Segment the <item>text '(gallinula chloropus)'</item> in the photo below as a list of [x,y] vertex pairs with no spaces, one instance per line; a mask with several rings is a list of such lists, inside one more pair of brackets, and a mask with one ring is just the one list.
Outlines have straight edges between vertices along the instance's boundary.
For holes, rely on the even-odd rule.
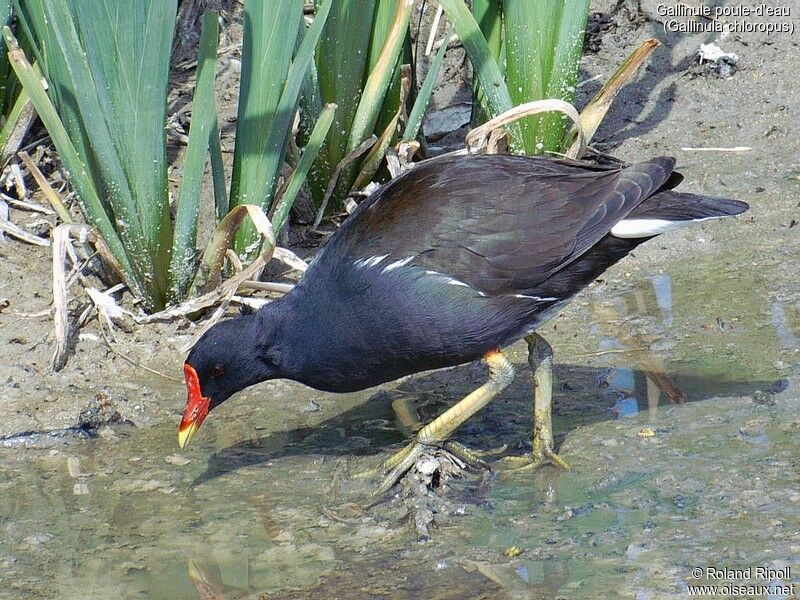
[[380,188],[360,205],[332,237],[291,292],[250,315],[221,322],[202,335],[183,366],[189,395],[178,436],[181,448],[190,441],[209,411],[249,385],[282,377],[331,393],[365,389],[417,372],[453,366],[483,358],[489,367],[489,381],[420,430],[413,441],[384,463],[387,487],[404,473],[426,447],[444,445],[452,432],[510,384],[515,370],[500,349],[523,337],[528,341],[535,382],[533,452],[515,465],[564,464],[554,452],[550,414],[552,350],[534,331],[582,289],[644,240],[693,222],[739,214],[748,209],[747,203],[673,191],[683,178],[673,171],[675,159],[662,157],[624,167],[607,167],[575,161],[505,155],[447,156],[423,162]]

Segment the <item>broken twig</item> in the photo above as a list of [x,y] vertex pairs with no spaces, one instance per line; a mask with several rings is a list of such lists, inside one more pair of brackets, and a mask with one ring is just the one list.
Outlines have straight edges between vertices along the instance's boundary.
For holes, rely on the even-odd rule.
[[20,151],[18,155],[29,171],[51,205],[63,223],[68,223],[72,222],[71,215],[58,194],[55,191],[26,151]]

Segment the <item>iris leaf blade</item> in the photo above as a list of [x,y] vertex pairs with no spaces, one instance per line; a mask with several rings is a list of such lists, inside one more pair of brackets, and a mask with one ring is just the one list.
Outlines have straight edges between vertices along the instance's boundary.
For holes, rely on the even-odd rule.
[[196,84],[192,104],[192,115],[179,195],[176,206],[175,229],[171,259],[172,297],[177,300],[185,295],[191,283],[195,267],[194,256],[196,251],[197,231],[202,183],[211,136],[215,133],[216,116],[214,89],[219,31],[219,22],[217,12],[207,11],[203,14],[201,37],[199,44]]

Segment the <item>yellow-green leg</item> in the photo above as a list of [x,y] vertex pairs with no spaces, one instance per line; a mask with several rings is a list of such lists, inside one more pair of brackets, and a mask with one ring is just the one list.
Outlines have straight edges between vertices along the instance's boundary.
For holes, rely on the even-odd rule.
[[[490,465],[483,460],[485,457],[500,455],[507,449],[507,445],[485,450],[473,450],[457,442],[449,440],[442,443],[441,447],[446,450],[468,466],[474,469],[491,469]],[[425,426],[420,420],[413,405],[406,396],[393,400],[392,406],[399,428],[409,437],[413,437]],[[380,469],[374,469],[366,474],[376,474]]]
[[424,425],[420,421],[415,408],[406,395],[392,401],[392,409],[396,418],[396,423],[401,431],[409,437],[414,436]]
[[382,494],[393,486],[429,447],[446,447],[461,457],[472,455],[466,462],[475,462],[477,456],[467,452],[463,446],[446,442],[456,429],[491,401],[494,397],[508,386],[513,379],[514,369],[512,365],[498,349],[485,354],[484,359],[489,368],[489,381],[471,393],[458,403],[418,431],[414,441],[398,452],[387,459],[382,465],[380,471],[387,473],[377,493]]
[[505,458],[500,462],[507,470],[534,469],[546,464],[551,464],[565,469],[569,468],[566,462],[553,451],[554,443],[552,423],[553,351],[548,342],[538,334],[534,333],[525,337],[528,347],[529,355],[528,360],[532,370],[533,388],[533,420],[532,451],[529,455]]

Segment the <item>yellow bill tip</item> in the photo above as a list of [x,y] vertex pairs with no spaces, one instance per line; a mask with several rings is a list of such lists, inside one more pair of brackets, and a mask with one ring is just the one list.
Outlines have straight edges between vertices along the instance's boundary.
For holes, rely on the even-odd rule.
[[178,436],[178,444],[181,449],[185,448],[189,443],[194,436],[198,428],[197,424],[194,422],[190,423],[184,428],[179,429]]

